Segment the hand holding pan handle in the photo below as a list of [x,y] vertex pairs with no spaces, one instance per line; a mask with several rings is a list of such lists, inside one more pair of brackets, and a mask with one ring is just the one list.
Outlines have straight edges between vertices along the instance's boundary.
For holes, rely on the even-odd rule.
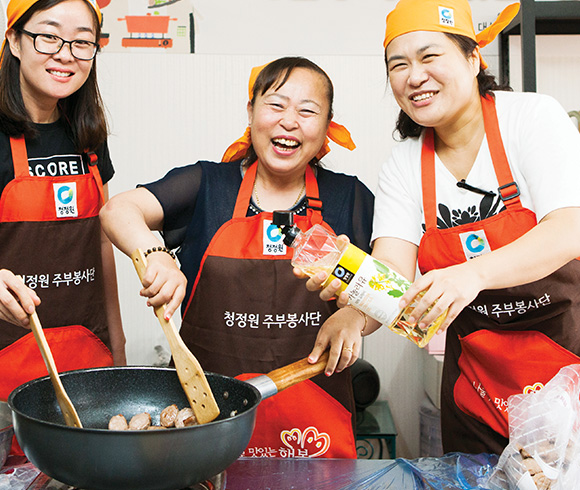
[[[158,319],[168,340],[176,370],[181,384],[192,409],[197,419],[200,424],[211,422],[221,413],[202,368],[197,360],[182,340],[172,319],[164,320],[165,305],[153,308]],[[137,248],[131,256],[133,263],[141,281],[146,270],[147,266],[146,258],[141,250]]]

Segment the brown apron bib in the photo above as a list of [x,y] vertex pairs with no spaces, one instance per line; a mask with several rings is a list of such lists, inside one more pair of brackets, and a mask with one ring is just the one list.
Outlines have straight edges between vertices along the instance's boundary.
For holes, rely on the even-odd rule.
[[[507,400],[510,395],[539,389],[565,365],[580,362],[580,262],[574,260],[544,279],[520,286],[498,290],[483,290],[470,306],[464,309],[448,329],[441,395],[442,440],[445,452],[456,451],[474,453],[491,452],[500,454],[509,441]],[[521,205],[517,185],[513,180],[501,138],[493,99],[481,98],[486,134],[495,171],[506,210],[488,219],[447,229],[437,229],[433,130],[426,130],[422,155],[422,183],[426,231],[419,245],[419,266],[422,273],[460,263],[484,250],[493,251],[515,240],[536,225],[536,215]]]
[[[322,302],[317,294],[306,291],[303,282],[294,278],[291,265],[292,249],[283,246],[279,230],[271,224],[272,212],[246,217],[257,169],[255,163],[246,171],[237,199],[232,219],[222,225],[211,241],[206,251],[185,312],[180,334],[205,370],[232,376],[248,373],[264,373],[307,356],[312,349],[320,326],[336,310],[332,302]],[[350,373],[346,371],[328,378],[321,374],[313,380],[317,385],[304,383],[296,397],[284,396],[284,410],[277,411],[275,422],[264,412],[276,403],[282,393],[262,402],[259,407],[257,424],[254,434],[269,435],[258,442],[253,440],[249,446],[255,455],[291,456],[283,443],[281,432],[297,430],[311,441],[313,432],[330,441],[327,449],[301,452],[301,456],[356,457],[352,422],[354,406]],[[295,222],[303,231],[318,222],[332,231],[322,220],[321,208],[308,208],[307,216],[295,216]],[[306,173],[306,193],[312,201],[318,200],[318,185],[312,169],[308,167]],[[311,387],[306,398],[301,396],[305,387]],[[309,415],[305,417],[294,417],[297,412]],[[325,410],[334,415],[325,419]],[[288,418],[284,420],[282,412],[288,413]]]
[[[0,199],[0,243],[9,244],[0,249],[0,263],[2,268],[6,268],[23,277],[26,284],[37,292],[42,301],[37,310],[59,371],[107,365],[112,365],[112,356],[107,347],[109,342],[107,326],[101,254],[101,239],[98,213],[103,201],[103,187],[96,164],[90,164],[90,174],[61,177],[30,177],[25,143],[22,137],[11,140],[15,179],[7,184]],[[5,400],[13,389],[31,379],[48,374],[31,331],[0,320],[0,398]]]

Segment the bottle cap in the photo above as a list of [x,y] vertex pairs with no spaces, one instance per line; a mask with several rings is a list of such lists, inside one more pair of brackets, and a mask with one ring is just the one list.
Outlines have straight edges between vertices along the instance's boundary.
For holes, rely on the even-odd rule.
[[294,241],[296,237],[301,231],[298,227],[294,225],[294,219],[293,221],[294,214],[289,211],[273,211],[273,224],[279,227],[281,231],[284,236],[283,241],[286,246],[291,246]]
[[295,224],[293,220],[294,214],[289,211],[284,211],[278,210],[280,211],[273,211],[273,224],[280,228],[288,226],[292,226]]

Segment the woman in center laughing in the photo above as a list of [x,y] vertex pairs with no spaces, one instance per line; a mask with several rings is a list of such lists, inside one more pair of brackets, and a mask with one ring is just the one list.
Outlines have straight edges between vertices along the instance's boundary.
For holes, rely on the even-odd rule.
[[[347,129],[333,122],[333,85],[326,72],[306,58],[281,58],[252,71],[247,109],[249,126],[244,135],[227,149],[221,164],[204,161],[170,171],[163,179],[113,197],[101,214],[103,226],[113,243],[129,256],[138,247],[147,255],[148,264],[141,293],[153,307],[165,304],[168,319],[183,301],[181,336],[205,370],[230,376],[267,372],[306,357],[313,347],[321,324],[336,310],[336,306],[305,290],[302,282],[295,279],[290,262],[292,251],[284,245],[278,228],[272,224],[272,210],[292,210],[297,225],[304,230],[319,222],[336,234],[347,234],[356,245],[369,251],[374,196],[356,177],[330,172],[318,163],[328,151],[328,138],[349,149],[355,149]],[[245,454],[251,456],[356,457],[353,427],[354,402],[349,369],[331,377],[322,375],[284,391],[260,404],[256,430]],[[151,230],[161,230],[165,243],[161,243]],[[176,248],[181,268],[176,265],[172,250]],[[354,319],[360,314],[349,310]]]

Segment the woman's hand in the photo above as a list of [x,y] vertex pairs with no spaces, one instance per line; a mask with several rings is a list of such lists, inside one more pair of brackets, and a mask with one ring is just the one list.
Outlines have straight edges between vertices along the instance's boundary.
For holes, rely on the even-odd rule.
[[[329,277],[329,273],[321,271],[314,276],[309,278],[306,284],[306,288],[310,291],[315,291],[320,290],[320,298],[324,301],[337,300],[337,307],[342,308],[348,304],[348,295],[345,291],[339,292],[342,282],[336,278],[324,287],[324,284]],[[349,245],[350,241],[346,235],[340,235],[337,239],[337,246],[342,252]],[[295,267],[293,271],[295,276],[301,279],[309,277],[299,269]]]
[[147,255],[147,268],[142,280],[143,288],[140,292],[140,295],[148,298],[147,302],[148,306],[159,307],[166,304],[164,317],[167,321],[172,317],[184,298],[186,290],[187,280],[185,276],[179,269],[175,261],[170,255],[164,252],[155,252]]
[[[114,196],[103,206],[99,214],[102,226],[104,231],[112,243],[129,257],[138,248],[145,250],[163,245],[152,231],[161,231],[163,227],[164,214],[162,206],[155,196],[145,188],[137,188]],[[168,321],[177,309],[184,297],[187,280],[181,272],[170,255],[164,252],[153,252],[146,257],[148,265],[142,281],[143,287],[139,294],[148,298],[148,305],[156,307],[166,304],[165,317]]]
[[359,356],[362,343],[362,332],[366,324],[364,316],[353,308],[350,307],[341,309],[328,318],[319,330],[314,347],[308,358],[309,362],[313,363],[317,362],[321,354],[328,349],[330,350],[329,359],[324,373],[329,376],[335,372],[340,372],[354,363]]
[[[420,319],[419,328],[426,328],[442,314],[445,310],[449,309],[446,318],[439,328],[440,332],[444,331],[461,312],[467,306],[473,301],[484,287],[482,280],[468,262],[443,269],[434,270],[427,273],[416,280],[401,298],[399,305],[401,309],[412,303],[414,299],[419,300],[411,313],[409,323],[414,323]],[[425,311],[435,303],[431,311],[421,318]],[[422,298],[415,298],[422,290],[426,292]]]
[[28,315],[34,313],[36,307],[40,304],[41,300],[33,290],[27,287],[21,279],[8,270],[2,269],[0,272],[0,318],[4,320],[22,327],[29,328],[29,320]]

